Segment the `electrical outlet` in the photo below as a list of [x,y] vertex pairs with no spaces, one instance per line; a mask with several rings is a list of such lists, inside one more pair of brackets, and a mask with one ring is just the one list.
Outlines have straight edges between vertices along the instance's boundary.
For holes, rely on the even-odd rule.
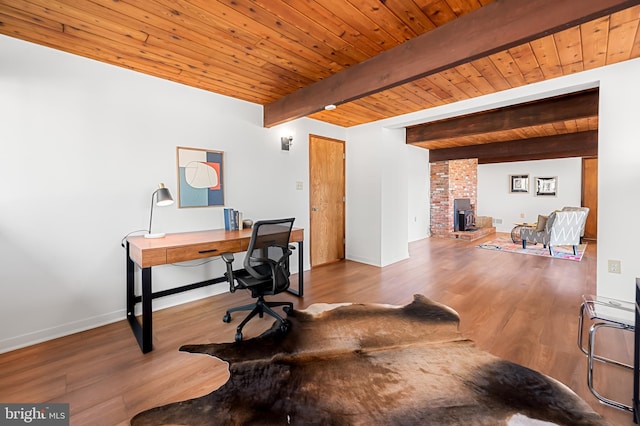
[[620,274],[621,272],[621,262],[618,260],[608,260],[608,271],[609,273],[613,273]]
[[296,184],[296,190],[302,190],[303,188],[303,182],[299,181],[297,181]]

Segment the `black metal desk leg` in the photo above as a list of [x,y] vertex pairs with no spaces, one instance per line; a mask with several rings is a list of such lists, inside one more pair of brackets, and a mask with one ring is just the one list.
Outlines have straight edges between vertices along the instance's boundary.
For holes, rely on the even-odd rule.
[[143,353],[149,352],[153,349],[152,336],[152,297],[151,274],[151,267],[142,268],[142,343],[141,348]]
[[[135,295],[135,264],[131,259],[129,255],[129,244],[127,241],[126,248],[126,317],[129,323],[133,333],[143,353],[146,353],[152,350],[151,325],[152,327],[151,316],[151,268],[142,269],[143,286],[143,296],[139,297]],[[135,315],[135,307],[140,298],[143,302],[143,327],[140,323]],[[145,301],[148,305],[145,312]]]
[[135,276],[135,263],[131,259],[129,255],[129,244],[127,241],[126,246],[126,315],[129,322],[134,315],[135,303],[135,292],[134,288]]
[[303,266],[303,241],[299,241],[298,244],[298,288],[299,286],[298,296],[302,297],[304,290],[304,281],[303,277],[304,273]]

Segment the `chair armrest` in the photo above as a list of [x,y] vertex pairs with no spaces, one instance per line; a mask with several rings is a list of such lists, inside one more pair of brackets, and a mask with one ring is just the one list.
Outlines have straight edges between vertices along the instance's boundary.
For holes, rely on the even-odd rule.
[[231,293],[235,292],[236,288],[235,283],[234,285],[235,279],[233,269],[233,265],[234,257],[233,253],[225,252],[220,255],[226,264],[226,270],[225,277],[229,284],[230,291]]

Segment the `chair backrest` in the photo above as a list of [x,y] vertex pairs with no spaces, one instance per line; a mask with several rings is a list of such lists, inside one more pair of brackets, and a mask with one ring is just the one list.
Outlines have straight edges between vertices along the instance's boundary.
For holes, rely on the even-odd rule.
[[567,206],[563,207],[562,211],[574,211],[578,210],[586,212],[585,213],[585,221],[581,230],[581,237],[583,237],[586,223],[586,217],[588,216],[589,212],[589,208],[587,207],[572,207]]
[[582,210],[573,210],[569,211],[563,211],[553,212],[549,217],[547,224],[550,229],[550,235],[549,244],[554,245],[579,245],[581,234],[586,218],[586,212]]
[[260,279],[272,278],[274,282],[274,290],[279,289],[285,290],[289,284],[289,257],[291,253],[288,247],[289,246],[290,234],[295,218],[286,218],[288,219],[267,220],[257,221],[253,226],[252,234],[246,256],[244,260],[244,268],[254,277]]

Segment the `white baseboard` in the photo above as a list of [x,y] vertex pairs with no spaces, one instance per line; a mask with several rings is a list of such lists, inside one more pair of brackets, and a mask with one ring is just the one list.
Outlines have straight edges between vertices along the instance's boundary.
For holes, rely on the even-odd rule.
[[[113,312],[92,317],[21,335],[8,338],[0,341],[0,354],[69,335],[106,325],[119,321],[126,320],[126,312],[124,308]],[[153,307],[153,311],[157,311],[208,297],[214,296],[228,291],[228,287],[222,284],[218,284],[206,288],[198,289],[154,300]],[[135,315],[141,315],[141,306],[137,303]]]
[[4,353],[46,341],[95,328],[125,319],[126,317],[125,309],[76,321],[37,331],[9,338],[0,341],[0,353]]
[[381,267],[380,262],[365,258],[357,256],[347,255],[345,259],[349,260],[370,265],[372,266]]

